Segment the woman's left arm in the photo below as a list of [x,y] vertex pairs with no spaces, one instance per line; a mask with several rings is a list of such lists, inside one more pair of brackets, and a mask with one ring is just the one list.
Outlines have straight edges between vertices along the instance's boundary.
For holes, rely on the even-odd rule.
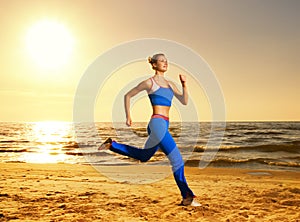
[[186,81],[186,77],[185,76],[180,74],[179,77],[181,82],[182,88],[182,92],[179,91],[179,90],[174,83],[170,82],[172,88],[175,96],[183,105],[187,105],[188,103],[188,93]]

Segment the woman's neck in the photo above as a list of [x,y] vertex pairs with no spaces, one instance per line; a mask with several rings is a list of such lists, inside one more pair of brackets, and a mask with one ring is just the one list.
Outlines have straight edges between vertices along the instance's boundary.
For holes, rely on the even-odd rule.
[[163,72],[156,70],[155,73],[155,75],[164,77],[164,72]]

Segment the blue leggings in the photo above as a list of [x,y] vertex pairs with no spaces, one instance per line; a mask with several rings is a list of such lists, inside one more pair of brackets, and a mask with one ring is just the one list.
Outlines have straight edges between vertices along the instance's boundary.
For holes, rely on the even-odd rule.
[[166,154],[171,164],[174,177],[178,187],[179,187],[182,197],[185,198],[188,196],[194,197],[194,195],[190,188],[189,188],[184,175],[184,163],[182,157],[178,148],[174,140],[168,130],[169,126],[169,121],[163,117],[158,117],[151,118],[147,128],[148,134],[149,136],[145,144],[144,149],[139,148],[123,144],[113,141],[110,150],[117,153],[145,162],[149,160],[155,153],[159,148]]

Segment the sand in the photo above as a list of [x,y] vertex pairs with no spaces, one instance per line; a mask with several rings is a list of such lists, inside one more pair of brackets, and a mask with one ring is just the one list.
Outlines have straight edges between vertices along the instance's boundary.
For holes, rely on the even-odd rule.
[[[300,172],[270,171],[261,171],[234,169],[208,168],[203,170],[196,168],[186,168],[186,176],[190,186],[197,195],[197,200],[202,203],[202,207],[179,206],[181,198],[172,176],[166,178],[153,183],[143,184],[131,184],[125,178],[123,182],[118,182],[104,176],[90,166],[62,164],[36,164],[14,163],[1,163],[0,191],[0,221],[7,221],[11,220],[18,221],[282,221],[300,221]],[[144,175],[140,178],[153,174],[150,167],[134,166],[130,167],[106,168],[116,175],[126,175],[127,179],[133,174],[133,178],[139,178],[135,175]]]

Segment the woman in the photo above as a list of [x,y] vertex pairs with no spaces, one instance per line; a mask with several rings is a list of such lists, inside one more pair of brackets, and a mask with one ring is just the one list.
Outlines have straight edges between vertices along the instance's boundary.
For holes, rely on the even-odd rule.
[[148,60],[155,72],[154,76],[141,82],[127,93],[124,98],[126,117],[126,122],[127,126],[131,126],[132,122],[130,111],[130,98],[143,91],[147,91],[150,101],[152,105],[153,113],[147,129],[149,136],[145,144],[144,150],[131,146],[118,143],[108,138],[99,148],[99,150],[108,149],[114,152],[145,162],[149,160],[159,148],[166,154],[172,166],[173,175],[182,195],[182,205],[188,205],[199,206],[201,205],[194,200],[195,196],[188,186],[184,174],[184,163],[179,150],[174,140],[168,130],[169,124],[169,112],[172,100],[174,95],[182,104],[186,105],[188,101],[188,95],[185,76],[179,75],[182,86],[182,92],[179,91],[175,84],[165,79],[164,75],[168,67],[168,63],[164,54],[156,54],[148,59]]

